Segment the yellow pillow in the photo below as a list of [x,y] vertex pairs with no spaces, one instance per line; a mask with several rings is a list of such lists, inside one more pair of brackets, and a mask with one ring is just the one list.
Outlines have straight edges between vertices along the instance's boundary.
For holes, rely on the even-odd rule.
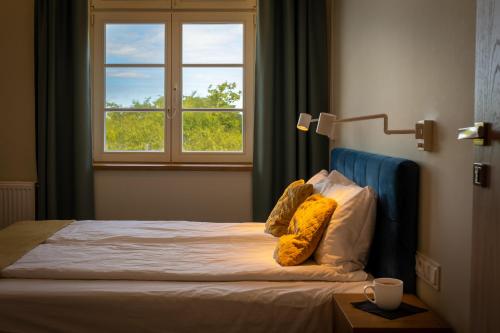
[[292,218],[289,225],[288,234],[279,238],[277,246],[274,253],[274,258],[280,265],[285,266],[299,265],[305,261],[313,254],[332,215],[338,204],[332,199],[324,197],[320,194],[316,194],[311,196],[299,206]]
[[293,182],[287,187],[270,214],[265,225],[265,232],[266,232],[278,237],[287,233],[288,227],[291,219],[293,215],[302,202],[313,193],[313,186],[309,184],[305,184],[303,180],[298,180]]

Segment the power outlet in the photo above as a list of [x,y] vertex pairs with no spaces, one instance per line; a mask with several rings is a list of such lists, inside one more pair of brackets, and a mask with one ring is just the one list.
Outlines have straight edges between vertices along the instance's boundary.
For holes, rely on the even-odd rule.
[[416,259],[416,273],[418,277],[419,277],[435,289],[438,290],[440,289],[440,265],[433,260],[417,252]]

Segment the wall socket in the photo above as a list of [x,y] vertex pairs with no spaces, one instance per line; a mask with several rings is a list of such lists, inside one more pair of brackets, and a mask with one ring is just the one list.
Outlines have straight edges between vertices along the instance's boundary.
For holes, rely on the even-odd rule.
[[416,275],[436,290],[440,290],[440,271],[441,269],[439,264],[433,260],[425,256],[418,252],[417,251],[416,260]]

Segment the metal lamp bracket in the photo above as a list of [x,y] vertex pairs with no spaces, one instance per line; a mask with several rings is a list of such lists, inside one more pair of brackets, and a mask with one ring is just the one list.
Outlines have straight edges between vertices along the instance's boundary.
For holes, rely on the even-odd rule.
[[376,114],[349,118],[339,119],[334,115],[329,113],[320,113],[319,119],[312,119],[311,114],[301,113],[299,119],[297,126],[298,130],[307,131],[309,128],[309,124],[317,122],[318,123],[316,131],[319,134],[328,136],[332,141],[334,138],[334,130],[335,124],[342,123],[378,119],[383,119],[383,131],[385,135],[414,134],[417,141],[417,149],[425,151],[432,151],[433,146],[434,120],[424,120],[417,122],[414,129],[389,129],[387,114]]

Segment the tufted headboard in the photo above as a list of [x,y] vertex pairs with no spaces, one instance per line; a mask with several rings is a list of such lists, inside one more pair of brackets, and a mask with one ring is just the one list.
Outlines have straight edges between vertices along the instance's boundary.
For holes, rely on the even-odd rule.
[[417,238],[419,183],[419,166],[412,161],[342,148],[336,148],[331,151],[330,170],[337,170],[361,186],[371,186],[377,193],[378,197],[377,208],[376,227],[366,271],[370,272],[375,277],[394,277],[403,280],[405,292],[410,293],[416,293],[415,257],[417,246]]

